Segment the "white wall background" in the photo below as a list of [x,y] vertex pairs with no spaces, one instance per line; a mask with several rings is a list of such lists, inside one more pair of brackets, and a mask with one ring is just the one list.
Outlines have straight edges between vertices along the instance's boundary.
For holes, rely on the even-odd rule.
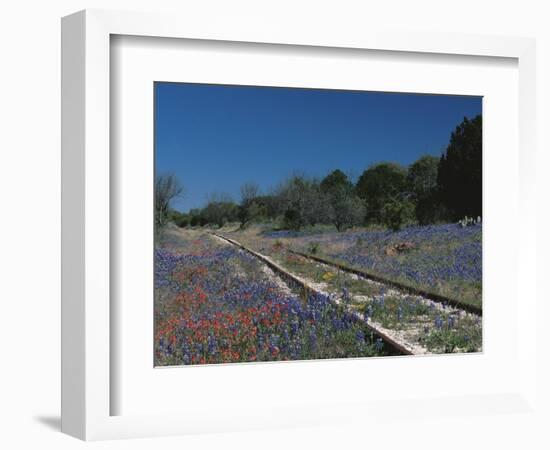
[[[547,130],[550,124],[550,13],[544,0],[459,0],[329,1],[211,1],[193,2],[186,0],[51,0],[10,0],[0,5],[0,194],[2,209],[0,224],[0,410],[0,447],[10,449],[43,447],[65,449],[82,448],[85,444],[59,433],[60,291],[60,17],[84,8],[126,9],[147,11],[168,10],[207,18],[212,14],[226,16],[230,22],[235,15],[264,16],[284,27],[286,22],[329,28],[346,23],[356,27],[384,23],[390,28],[432,31],[449,31],[538,37],[538,130],[539,168],[546,168],[539,178],[539,204],[547,208],[539,215],[539,272],[541,281],[548,276],[549,239],[545,229],[548,225],[550,146]],[[237,434],[93,443],[94,448],[221,448],[366,448],[489,448],[549,448],[550,436],[535,432],[550,423],[549,417],[536,422],[526,417],[505,415],[481,420],[457,418],[453,423],[448,418],[426,422],[403,420],[402,427],[354,428],[340,427]],[[550,343],[545,325],[549,307],[545,306],[539,312],[541,338]],[[548,356],[541,353],[541,374],[549,379]],[[550,402],[547,388],[540,393]],[[541,290],[541,297],[550,297]]]

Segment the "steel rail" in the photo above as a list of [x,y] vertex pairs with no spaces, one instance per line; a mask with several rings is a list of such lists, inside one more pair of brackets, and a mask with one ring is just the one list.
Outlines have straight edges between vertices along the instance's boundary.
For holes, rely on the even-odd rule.
[[298,255],[310,260],[334,267],[341,270],[391,287],[395,289],[406,293],[423,297],[430,300],[457,308],[481,316],[482,314],[482,308],[437,294],[420,289],[373,274],[363,270],[358,269],[333,261],[306,253],[287,249],[291,253]]

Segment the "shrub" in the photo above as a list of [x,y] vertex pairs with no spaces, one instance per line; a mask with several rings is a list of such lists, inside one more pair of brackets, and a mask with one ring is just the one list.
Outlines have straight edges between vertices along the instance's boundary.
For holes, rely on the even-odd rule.
[[200,216],[192,216],[190,220],[190,226],[195,227],[201,225],[201,220]]
[[304,225],[302,217],[299,211],[295,209],[287,209],[284,214],[284,218],[283,222],[285,230],[286,229],[299,230]]
[[189,220],[186,216],[185,218],[182,218],[177,221],[176,224],[177,225],[182,228],[186,227],[188,226],[190,221]]
[[307,252],[314,255],[318,253],[320,248],[320,246],[319,242],[310,242],[309,245],[308,243]]
[[384,208],[386,204],[396,197],[404,193],[407,187],[407,169],[396,163],[383,162],[373,165],[363,172],[358,181],[356,187],[356,194],[362,199],[366,201],[367,207],[367,221],[377,223],[384,223]]
[[273,250],[277,251],[281,250],[284,246],[283,242],[281,240],[277,239],[273,245]]
[[414,205],[409,199],[392,199],[384,205],[382,212],[382,216],[384,224],[394,231],[398,231],[405,223],[413,221],[415,212]]

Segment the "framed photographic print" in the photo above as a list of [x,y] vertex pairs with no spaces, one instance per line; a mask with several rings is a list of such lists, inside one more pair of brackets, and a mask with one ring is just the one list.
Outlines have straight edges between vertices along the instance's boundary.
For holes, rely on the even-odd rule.
[[384,31],[324,33],[294,29],[283,30],[257,23],[239,27],[150,14],[87,11],[63,18],[63,431],[86,440],[293,426],[391,418],[395,402],[409,401],[408,415],[420,414],[427,401],[436,401],[443,414],[491,414],[505,407],[522,414],[535,396],[535,354],[524,344],[535,338],[534,318],[528,313],[537,296],[517,287],[530,285],[533,239],[525,232],[533,223],[530,177],[533,169],[534,45],[530,39],[389,33]]

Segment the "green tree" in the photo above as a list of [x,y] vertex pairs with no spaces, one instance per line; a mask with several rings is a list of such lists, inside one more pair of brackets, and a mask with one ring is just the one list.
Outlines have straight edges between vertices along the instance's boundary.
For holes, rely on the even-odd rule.
[[478,115],[472,119],[464,118],[451,135],[449,144],[444,155],[440,159],[438,170],[437,184],[440,197],[445,206],[449,209],[453,219],[458,219],[465,216],[475,217],[482,216],[482,116]]
[[346,174],[338,169],[332,172],[323,179],[320,184],[320,188],[322,193],[328,193],[340,187],[352,189],[353,185],[349,180]]
[[383,223],[384,206],[392,200],[400,197],[407,191],[407,169],[397,163],[383,162],[374,165],[365,170],[358,180],[356,187],[356,193],[361,199],[365,200],[367,209],[366,218],[369,222]]
[[422,224],[432,223],[437,220],[441,219],[444,214],[441,203],[438,201],[437,188],[437,179],[439,162],[439,158],[430,155],[426,155],[421,157],[409,167],[407,179],[409,192],[411,192],[412,198],[415,204],[415,215],[418,221]]
[[186,214],[182,213],[179,211],[172,209],[170,209],[168,215],[168,219],[180,227],[186,227],[189,223],[189,216]]
[[225,223],[235,221],[238,216],[238,206],[231,200],[230,196],[223,194],[212,194],[205,208],[202,209],[200,216],[209,224],[217,225],[218,227],[222,227]]
[[339,232],[349,227],[361,224],[365,217],[365,209],[364,202],[354,194],[353,189],[341,185],[333,188],[330,193],[324,194],[327,196],[329,205],[328,214],[329,219]]
[[402,198],[394,197],[389,199],[382,209],[382,213],[381,222],[393,231],[398,231],[405,224],[413,221],[414,217],[415,209],[414,203],[408,198],[403,196]]
[[348,227],[360,224],[364,218],[365,214],[364,202],[356,196],[352,184],[344,173],[339,170],[335,170],[324,178],[320,184],[320,190],[323,197],[323,201],[328,204],[327,219],[340,231]]
[[267,219],[272,220],[276,218],[278,212],[277,205],[277,201],[278,201],[276,196],[271,194],[266,195],[261,195],[256,197],[255,202],[258,206],[259,212],[259,216]]
[[318,180],[310,179],[302,175],[294,175],[284,183],[280,187],[277,193],[279,207],[284,220],[284,226],[287,228],[298,230],[307,225],[313,225],[317,223],[326,223],[327,217],[327,211],[325,201],[324,203]]
[[423,155],[409,167],[407,179],[410,189],[416,197],[421,197],[430,194],[437,186],[437,177],[439,158],[431,155]]

